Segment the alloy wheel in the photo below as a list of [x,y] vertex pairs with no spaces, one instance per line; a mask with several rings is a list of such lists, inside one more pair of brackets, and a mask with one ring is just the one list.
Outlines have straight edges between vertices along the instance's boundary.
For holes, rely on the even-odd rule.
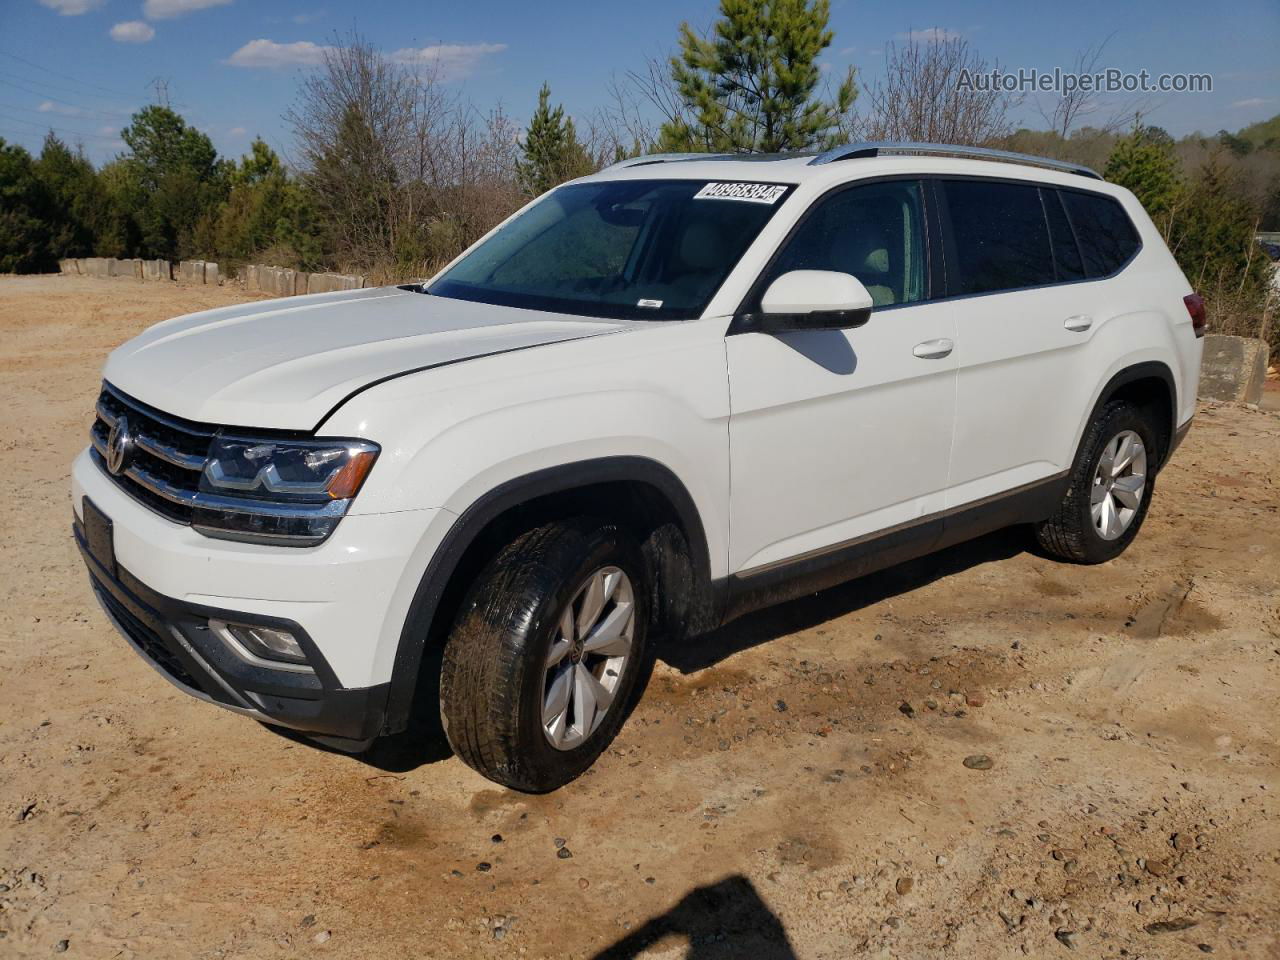
[[614,701],[631,656],[635,617],[635,600],[632,584],[624,570],[610,565],[589,574],[560,615],[546,660],[543,687],[542,725],[548,741],[555,749],[570,750],[582,744],[600,725]]
[[1117,540],[1131,525],[1141,506],[1147,483],[1147,452],[1141,439],[1135,431],[1127,430],[1118,434],[1104,448],[1096,469],[1091,490],[1091,516],[1096,531],[1103,540]]

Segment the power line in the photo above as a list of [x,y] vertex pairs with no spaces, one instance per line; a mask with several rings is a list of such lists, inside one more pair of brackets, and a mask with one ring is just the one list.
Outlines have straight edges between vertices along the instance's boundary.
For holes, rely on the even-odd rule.
[[[125,116],[124,112],[91,110],[82,106],[39,91],[12,80],[0,79],[0,83],[4,84],[36,97],[51,101],[80,110],[86,113],[94,113],[104,117],[117,116]],[[3,76],[13,76],[10,74],[3,74]]]
[[0,118],[15,123],[23,124],[41,130],[45,130],[63,134],[69,137],[90,139],[113,143],[119,142],[119,136],[108,136],[100,134],[94,134],[41,124],[21,118],[0,113]]
[[68,74],[64,74],[4,50],[0,50],[0,55],[9,57],[26,65],[80,85],[96,89],[117,96],[134,96],[134,94],[128,94],[86,81],[81,80]]
[[[0,70],[0,76],[11,78],[8,82],[19,81],[24,84],[30,84],[42,89],[37,90],[25,89],[26,92],[52,99],[57,99],[52,95],[43,91],[50,89],[88,99],[108,102],[108,98],[104,97],[99,94],[90,94],[83,91],[50,83],[46,80],[12,72]],[[189,107],[188,103],[181,101],[171,100],[167,105],[171,107]],[[139,94],[118,93],[116,96],[135,100]],[[143,86],[153,86],[154,80]]]
[[[93,94],[63,86],[49,83],[41,78],[36,78],[23,74],[0,70],[0,75],[45,89],[50,89],[88,99],[92,101],[109,102],[115,102],[111,99],[98,94]],[[130,99],[136,98],[137,94],[129,95]]]
[[[89,117],[78,117],[38,110],[9,103],[0,102],[0,109],[15,110],[57,120],[59,123],[80,122],[95,124],[100,127],[106,125]],[[118,125],[122,128],[128,124],[122,122]],[[27,123],[34,122],[27,119]]]
[[[71,107],[67,112],[45,108],[35,108],[12,103],[0,103],[0,107],[24,112],[57,117],[67,121],[79,119],[97,123],[108,122],[119,123],[123,126],[129,122],[129,115],[124,113],[116,114],[106,114],[81,108]],[[70,110],[77,110],[73,114]]]

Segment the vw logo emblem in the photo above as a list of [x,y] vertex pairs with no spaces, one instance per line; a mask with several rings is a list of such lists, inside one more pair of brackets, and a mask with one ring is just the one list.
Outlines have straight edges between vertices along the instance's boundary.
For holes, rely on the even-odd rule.
[[119,475],[128,465],[132,457],[134,442],[126,416],[120,415],[112,427],[107,438],[106,451],[106,465],[111,475]]

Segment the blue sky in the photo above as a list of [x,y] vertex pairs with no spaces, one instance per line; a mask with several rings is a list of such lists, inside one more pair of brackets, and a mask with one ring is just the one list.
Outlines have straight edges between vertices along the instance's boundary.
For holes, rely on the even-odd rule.
[[[281,116],[292,100],[299,77],[334,33],[355,27],[386,50],[437,61],[449,84],[482,110],[498,102],[523,123],[545,79],[572,115],[586,115],[605,102],[607,80],[671,50],[682,19],[702,29],[715,18],[715,0],[556,0],[552,2],[438,2],[291,0],[0,0],[0,136],[36,149],[49,126],[71,141],[81,140],[97,162],[120,150],[117,134],[132,109],[155,100],[155,80],[167,85],[170,102],[230,156],[242,153],[257,133],[288,155],[291,135]],[[873,3],[862,0],[833,0],[831,22],[836,38],[825,59],[834,73],[853,63],[867,81],[881,73],[885,45],[915,31],[935,30],[963,36],[986,57],[1008,68],[1069,69],[1077,52],[1110,37],[1102,63],[1125,70],[1211,73],[1213,93],[1167,95],[1156,101],[1148,119],[1175,134],[1236,128],[1280,112],[1280,1],[1240,0],[1230,3],[1086,0],[1059,7],[1001,0],[966,4],[939,0]],[[1018,110],[1020,122],[1042,125],[1030,101]]]

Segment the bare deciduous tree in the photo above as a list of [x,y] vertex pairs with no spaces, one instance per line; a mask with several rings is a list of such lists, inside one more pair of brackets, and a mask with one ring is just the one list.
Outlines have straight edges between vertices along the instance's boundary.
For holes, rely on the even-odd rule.
[[393,59],[354,33],[327,46],[321,66],[303,81],[295,104],[285,116],[297,135],[301,170],[314,190],[337,262],[368,268],[380,276],[422,275],[457,254],[520,204],[514,174],[518,143],[517,128],[500,106],[484,115],[464,103],[440,82],[437,63]]
[[909,39],[900,45],[891,43],[887,46],[885,78],[867,90],[863,110],[846,116],[841,128],[850,140],[931,142],[964,145],[984,145],[1008,135],[1011,131],[1009,112],[1020,100],[1019,96],[1001,91],[980,89],[980,85],[961,82],[966,73],[969,78],[988,73],[994,68],[961,38],[938,38],[926,40]]
[[[1094,115],[1104,105],[1096,90],[1085,88],[1078,78],[1096,75],[1103,70],[1102,55],[1115,33],[1077,53],[1067,73],[1077,79],[1075,85],[1054,94],[1051,107],[1047,108],[1042,98],[1036,97],[1036,109],[1050,131],[1065,139],[1069,138],[1081,120]],[[1137,115],[1149,112],[1154,106],[1150,97],[1144,94],[1139,94],[1113,106],[1104,119],[1091,125],[1102,134],[1111,134],[1123,130]]]

